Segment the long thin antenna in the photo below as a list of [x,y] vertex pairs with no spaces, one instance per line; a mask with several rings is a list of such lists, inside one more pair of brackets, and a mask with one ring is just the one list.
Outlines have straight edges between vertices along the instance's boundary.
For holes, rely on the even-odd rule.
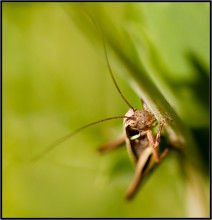
[[134,108],[128,101],[124,96],[120,89],[119,88],[114,76],[112,69],[110,65],[109,60],[107,53],[105,40],[103,35],[100,29],[91,15],[85,8],[84,9],[94,25],[99,32],[102,39],[104,50],[104,52],[106,60],[107,66],[109,70],[110,75],[119,93],[123,99],[127,104],[128,106],[134,110],[135,110]]
[[112,117],[100,120],[86,125],[70,133],[69,133],[58,139],[47,147],[45,151],[40,154],[32,159],[32,161],[38,160],[39,158],[45,154],[46,154],[50,151],[55,147],[64,142],[70,138],[86,128],[96,124],[99,123],[110,120],[124,118],[129,118],[131,117],[123,116],[115,116],[117,117]]
[[108,68],[109,70],[109,72],[114,83],[119,93],[124,100],[127,104],[128,106],[134,110],[135,110],[134,108],[128,101],[124,96],[118,86],[116,81],[114,77],[114,75],[112,71],[111,67],[109,63],[109,61],[106,50],[106,45],[104,39],[103,37],[103,39],[104,51],[107,63]]

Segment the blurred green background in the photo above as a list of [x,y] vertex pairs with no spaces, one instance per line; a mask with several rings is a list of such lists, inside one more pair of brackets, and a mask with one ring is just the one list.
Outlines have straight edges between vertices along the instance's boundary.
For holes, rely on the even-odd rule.
[[[100,37],[93,24],[82,16],[84,7],[94,16],[113,38],[121,41],[123,48],[128,48],[127,32],[141,54],[140,57],[149,75],[184,123],[191,131],[197,144],[198,155],[203,164],[202,179],[205,189],[200,189],[207,192],[204,216],[209,216],[208,200],[209,193],[209,75],[209,3],[88,3],[83,5],[79,3],[14,3],[3,2],[2,6],[3,38],[3,175],[3,217],[188,217],[190,212],[194,214],[198,207],[189,206],[184,178],[175,153],[171,154],[158,168],[139,191],[135,199],[130,202],[123,200],[126,190],[133,176],[134,168],[128,157],[126,149],[122,148],[105,155],[99,155],[96,150],[98,146],[117,136],[122,130],[122,119],[99,124],[84,131],[55,148],[36,162],[29,161],[35,156],[45,151],[47,146],[65,134],[91,122],[108,117],[124,115],[128,108],[116,90],[108,73]],[[110,52],[109,57],[119,86],[129,101],[136,107],[140,108],[140,101],[129,83],[130,76],[122,73],[123,67]],[[133,53],[129,52],[128,56],[133,58]]]

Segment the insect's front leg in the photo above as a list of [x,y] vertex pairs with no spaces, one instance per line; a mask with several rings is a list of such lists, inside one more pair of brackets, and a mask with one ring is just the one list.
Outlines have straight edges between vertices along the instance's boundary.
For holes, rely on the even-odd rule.
[[151,132],[153,131],[149,129],[146,133],[147,133],[147,137],[151,146],[152,146],[153,153],[154,159],[155,157],[156,162],[160,162],[161,159],[165,157],[169,150],[169,148],[167,148],[163,151],[161,155],[159,155],[158,148],[158,147],[160,143],[160,139],[162,131],[162,129],[164,125],[166,122],[165,120],[161,122],[158,129],[157,134],[155,139],[153,132]]
[[161,133],[162,131],[162,129],[165,123],[165,120],[161,122],[158,128],[158,129],[157,133],[156,138],[154,136],[152,130],[149,129],[147,132],[147,136],[151,144],[154,148],[157,148],[159,146]]
[[112,150],[117,148],[121,146],[125,143],[125,139],[126,135],[124,134],[121,135],[117,137],[117,138],[106,144],[101,146],[101,147],[98,148],[98,150],[100,153],[104,153]]

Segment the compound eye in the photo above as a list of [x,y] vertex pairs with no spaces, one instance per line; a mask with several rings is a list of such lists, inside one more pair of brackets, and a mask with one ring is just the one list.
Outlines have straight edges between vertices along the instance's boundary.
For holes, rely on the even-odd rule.
[[137,122],[133,120],[131,122],[130,120],[130,125],[131,127],[135,127],[137,124]]

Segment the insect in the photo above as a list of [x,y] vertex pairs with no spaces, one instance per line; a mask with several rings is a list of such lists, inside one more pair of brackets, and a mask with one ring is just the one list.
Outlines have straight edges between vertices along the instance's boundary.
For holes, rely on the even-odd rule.
[[153,159],[157,164],[166,156],[169,151],[169,147],[166,147],[160,155],[158,149],[160,143],[160,139],[163,126],[166,122],[166,120],[162,121],[159,125],[156,137],[155,139],[152,129],[156,126],[155,121],[156,123],[156,118],[152,113],[148,111],[146,104],[142,101],[143,105],[143,109],[138,109],[130,108],[126,114],[125,113],[126,118],[124,118],[124,127],[125,135],[105,145],[99,148],[99,152],[106,152],[116,148],[126,142],[126,144],[129,155],[136,165],[135,175],[133,180],[127,192],[126,197],[127,199],[131,199],[134,195],[142,179],[142,175],[148,168],[151,169],[151,165],[150,160]]
[[[124,96],[118,86],[108,59],[105,42],[103,37],[103,43],[105,56],[108,69],[111,77],[119,93],[123,99],[130,108],[124,116],[120,116],[108,118],[91,123],[80,128],[64,136],[56,141],[47,148],[45,152],[42,153],[42,155],[46,153],[66,140],[86,128],[99,123],[110,120],[123,118],[124,128],[124,134],[116,139],[98,148],[98,152],[104,153],[112,150],[117,148],[125,142],[126,144],[129,155],[136,165],[134,177],[127,191],[126,196],[127,199],[132,199],[137,191],[142,179],[152,168],[153,163],[158,163],[166,156],[169,151],[170,147],[165,148],[162,153],[159,153],[159,148],[161,135],[163,127],[169,119],[164,120],[159,123],[158,129],[155,137],[153,132],[153,128],[156,127],[157,121],[153,113],[149,111],[145,102],[141,99],[143,107],[142,109],[135,109],[128,101]],[[41,156],[37,156],[33,160],[37,159]]]

